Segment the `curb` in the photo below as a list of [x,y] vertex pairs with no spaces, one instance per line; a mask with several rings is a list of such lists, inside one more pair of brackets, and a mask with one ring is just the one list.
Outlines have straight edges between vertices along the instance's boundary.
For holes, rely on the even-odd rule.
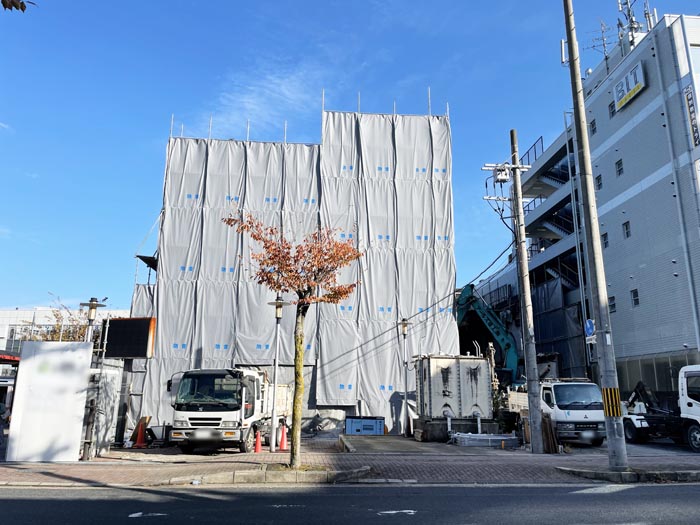
[[360,468],[348,471],[303,471],[287,470],[277,471],[264,469],[256,470],[243,470],[217,473],[198,476],[188,476],[172,478],[158,485],[213,485],[236,484],[316,484],[339,483],[359,480],[371,473],[369,465]]
[[700,471],[649,471],[637,469],[619,472],[611,471],[599,471],[561,467],[556,467],[556,469],[562,472],[583,478],[609,482],[614,483],[654,483],[677,482],[700,482]]
[[355,453],[356,451],[355,447],[352,446],[349,441],[345,438],[343,434],[339,434],[339,444],[341,451],[342,452]]

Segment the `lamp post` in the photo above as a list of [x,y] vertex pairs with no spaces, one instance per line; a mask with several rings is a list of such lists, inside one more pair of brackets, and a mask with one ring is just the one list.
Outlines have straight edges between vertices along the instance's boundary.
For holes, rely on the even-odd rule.
[[269,305],[275,306],[275,316],[276,320],[275,335],[275,350],[273,370],[272,412],[270,446],[270,452],[276,452],[277,427],[278,428],[276,399],[277,393],[278,370],[279,350],[279,331],[283,307],[292,303],[283,301],[280,293],[278,293],[275,301],[269,302]]
[[404,400],[403,407],[404,429],[404,436],[409,437],[408,401],[408,363],[407,344],[406,340],[408,328],[410,323],[406,318],[402,318],[400,323],[401,325],[401,331],[403,338],[403,354],[404,376]]
[[[92,338],[93,324],[96,318],[97,307],[105,307],[106,305],[99,301],[94,296],[86,303],[80,303],[80,306],[88,307],[88,325],[85,336],[85,342],[89,342]],[[105,301],[107,299],[106,297],[101,301]]]

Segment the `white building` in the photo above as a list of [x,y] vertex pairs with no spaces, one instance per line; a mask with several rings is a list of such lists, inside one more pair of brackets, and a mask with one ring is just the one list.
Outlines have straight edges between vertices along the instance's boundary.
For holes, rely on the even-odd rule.
[[[656,22],[651,19],[651,31],[629,33],[593,71],[587,71],[584,86],[586,110],[614,342],[621,391],[631,391],[640,379],[656,390],[674,390],[678,369],[687,363],[700,363],[700,138],[697,103],[700,84],[700,17],[667,15]],[[530,249],[530,270],[535,311],[535,332],[538,353],[556,357],[562,376],[576,376],[589,373],[596,367],[595,345],[586,346],[582,329],[587,310],[585,230],[581,218],[580,184],[577,168],[575,129],[571,125],[545,151],[535,148],[524,162],[533,166],[523,177],[523,196],[530,201],[526,208],[526,226]],[[517,281],[513,264],[477,286],[494,307],[518,312]]]

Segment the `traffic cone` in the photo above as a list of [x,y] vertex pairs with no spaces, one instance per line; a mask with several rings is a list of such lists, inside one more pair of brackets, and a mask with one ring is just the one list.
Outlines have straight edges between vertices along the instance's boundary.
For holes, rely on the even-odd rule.
[[282,451],[286,451],[288,450],[287,437],[287,429],[285,424],[282,424],[281,427],[282,434],[281,435],[279,450]]
[[136,441],[131,448],[147,448],[147,443],[145,439],[145,422],[139,420],[137,431],[137,437]]
[[256,431],[255,440],[254,453],[260,453],[262,450],[261,436],[260,431]]

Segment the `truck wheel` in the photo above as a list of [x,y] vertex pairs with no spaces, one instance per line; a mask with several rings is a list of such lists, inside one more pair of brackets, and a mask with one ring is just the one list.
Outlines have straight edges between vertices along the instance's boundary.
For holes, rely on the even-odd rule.
[[178,445],[179,450],[184,454],[189,454],[193,453],[195,447],[193,445],[189,444],[181,444],[183,445]]
[[693,452],[700,453],[700,426],[697,424],[693,424],[688,427],[686,434],[688,445]]
[[632,443],[643,443],[647,440],[647,436],[642,430],[637,428],[631,420],[625,420],[623,425],[625,438],[626,441]]
[[239,447],[241,452],[244,453],[252,452],[254,450],[255,442],[255,436],[256,430],[252,426],[248,431],[245,437],[241,442]]
[[595,447],[600,447],[602,444],[604,440],[604,438],[596,438],[591,441],[591,445]]

